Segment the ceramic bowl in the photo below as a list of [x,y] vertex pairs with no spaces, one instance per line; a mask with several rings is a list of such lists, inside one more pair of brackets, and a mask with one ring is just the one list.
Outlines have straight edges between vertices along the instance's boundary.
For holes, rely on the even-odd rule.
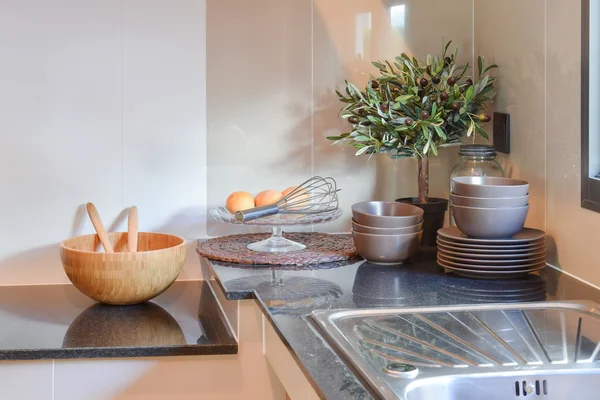
[[421,222],[415,225],[399,228],[376,228],[367,226],[360,224],[353,220],[352,223],[353,230],[357,232],[370,234],[381,235],[394,235],[412,233],[422,230],[423,222]]
[[484,198],[470,197],[450,194],[451,204],[461,206],[484,208],[493,208],[516,207],[522,207],[528,205],[529,195],[519,197],[505,198]]
[[422,222],[424,211],[420,208],[406,203],[378,201],[370,201],[353,204],[352,209],[353,217],[354,221],[362,225],[375,228],[401,228],[413,226]]
[[510,178],[492,177],[484,177],[464,176],[452,178],[451,183],[451,190],[453,194],[461,196],[480,198],[507,198],[522,197],[527,195],[529,190],[529,183],[525,181]]
[[397,235],[373,235],[352,231],[354,242],[359,255],[370,262],[378,264],[400,264],[416,254],[418,252],[422,231],[407,234]]
[[522,230],[528,213],[529,206],[519,207],[497,208],[481,208],[452,205],[452,212],[458,229],[469,237],[481,239],[494,239],[509,238]]

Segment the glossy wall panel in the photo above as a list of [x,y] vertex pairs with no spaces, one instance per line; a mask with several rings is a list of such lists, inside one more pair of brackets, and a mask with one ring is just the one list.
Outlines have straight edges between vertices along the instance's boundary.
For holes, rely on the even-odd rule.
[[545,171],[546,163],[545,144],[546,140],[545,123],[545,32],[545,0],[530,0],[526,1],[512,0],[497,1],[475,0],[475,45],[476,55],[486,56],[487,61],[498,64],[498,96],[494,106],[495,111],[511,114],[511,151],[510,155],[499,158],[509,176],[526,180],[531,183],[530,194],[530,209],[526,225],[544,229],[546,216],[545,205]]
[[511,154],[502,160],[512,176],[529,180],[531,184],[531,205],[527,225],[545,229],[549,236],[549,263],[554,266],[596,285],[600,285],[599,261],[596,249],[600,236],[600,214],[581,208],[580,204],[581,154],[580,94],[581,64],[581,14],[580,1],[543,0],[490,2],[486,0],[475,0],[475,53],[491,55],[490,60],[499,64],[499,95],[495,110],[511,114]]
[[[460,47],[459,57],[462,62],[472,62],[473,53],[472,22],[472,0],[457,0],[449,2],[429,1],[399,1],[357,0],[345,1],[342,8],[337,1],[315,0],[314,21],[314,110],[313,130],[315,174],[335,176],[342,190],[340,194],[341,205],[348,214],[340,220],[322,227],[329,231],[348,231],[350,227],[350,206],[358,201],[371,200],[393,200],[400,197],[411,197],[417,195],[417,162],[411,159],[393,160],[384,155],[355,157],[355,149],[339,145],[333,146],[325,137],[330,135],[334,136],[349,130],[349,124],[339,118],[340,103],[334,89],[342,89],[346,78],[361,86],[367,84],[370,74],[377,74],[377,70],[369,63],[373,60],[391,59],[404,52],[422,59],[429,53],[441,52],[443,37]],[[448,198],[449,175],[457,153],[456,147],[441,150],[440,156],[431,161],[431,196]]]
[[[392,58],[404,52],[424,58],[428,52],[440,52],[443,37],[454,40],[460,46],[462,61],[472,61],[472,0],[445,2],[415,0],[399,2],[364,0],[339,1],[323,0],[261,0],[250,4],[244,0],[209,1],[207,34],[208,162],[208,207],[223,205],[229,192],[245,190],[254,194],[263,189],[282,189],[311,175],[332,176],[339,182],[341,206],[347,212],[339,221],[314,228],[326,231],[348,231],[350,226],[350,205],[358,201],[372,199],[392,200],[398,197],[416,195],[416,163],[412,160],[393,161],[384,156],[355,157],[351,148],[332,145],[324,137],[342,132],[348,126],[338,116],[341,105],[334,92],[348,79],[362,85],[375,70],[370,64],[370,60]],[[449,172],[456,159],[456,149],[448,148],[432,164],[432,195],[447,197]],[[209,221],[209,236],[248,230],[220,225]]]
[[[547,98],[548,113],[546,117],[547,131],[547,146],[546,151],[547,163],[547,229],[552,238],[553,252],[550,262],[554,265],[600,287],[600,260],[598,250],[600,239],[600,214],[580,207],[581,160],[580,131],[581,127],[580,120],[580,34],[581,10],[578,2],[549,1],[547,5],[547,69],[548,73]],[[590,135],[598,135],[598,130],[591,127]],[[557,29],[562,25],[569,29]]]
[[[271,189],[282,191],[286,188],[300,183],[311,175],[312,162],[311,109],[311,2],[307,0],[207,0],[207,105],[208,207],[222,206],[230,192],[247,191],[255,195],[262,190]],[[209,220],[209,235],[214,236],[239,230]]]
[[205,221],[205,181],[198,178],[205,176],[206,111],[205,104],[205,28],[202,23],[205,18],[205,6],[203,1],[128,0],[123,2],[123,94],[122,201],[125,205],[137,205],[140,213],[140,230],[154,230],[179,235],[192,240],[203,234]]
[[[58,255],[58,242],[72,236],[94,232],[82,205],[89,201],[95,202],[108,230],[124,230],[125,207],[139,205],[140,229],[176,233],[192,241],[205,234],[205,64],[205,0],[176,0],[167,2],[159,0],[113,0],[86,2],[74,0],[9,0],[0,2],[0,84],[3,94],[0,99],[0,217],[3,227],[0,237],[0,284],[25,284],[67,282]],[[200,277],[196,258],[190,257],[181,277]]]
[[66,280],[58,256],[57,243],[77,232],[78,206],[87,201],[95,201],[107,217],[118,213],[120,185],[120,100],[119,1],[111,0],[86,4],[72,0],[51,2],[27,0],[2,2],[0,6],[0,78],[3,94],[0,99],[0,217],[3,227],[0,237],[0,283],[28,283]]
[[8,361],[0,362],[0,399],[5,400],[54,400],[53,393],[53,362],[51,361],[38,361],[18,363]]

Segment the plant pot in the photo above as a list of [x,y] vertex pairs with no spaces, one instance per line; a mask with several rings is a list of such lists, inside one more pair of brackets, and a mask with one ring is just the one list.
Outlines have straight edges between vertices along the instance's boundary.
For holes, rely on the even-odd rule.
[[421,241],[421,245],[425,247],[436,247],[437,231],[442,228],[443,228],[445,219],[445,214],[448,208],[448,200],[439,198],[429,198],[429,203],[425,204],[418,203],[418,198],[400,198],[395,200],[397,201],[414,205],[424,210],[424,214],[423,233]]

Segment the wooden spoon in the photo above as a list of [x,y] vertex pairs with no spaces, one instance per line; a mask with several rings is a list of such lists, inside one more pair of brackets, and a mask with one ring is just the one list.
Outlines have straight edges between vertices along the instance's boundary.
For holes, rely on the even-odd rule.
[[128,252],[137,252],[138,244],[138,210],[136,206],[129,207],[128,224]]
[[107,234],[101,219],[97,210],[95,206],[89,201],[86,205],[87,211],[93,225],[99,238],[102,245],[107,253],[113,253],[114,251]]

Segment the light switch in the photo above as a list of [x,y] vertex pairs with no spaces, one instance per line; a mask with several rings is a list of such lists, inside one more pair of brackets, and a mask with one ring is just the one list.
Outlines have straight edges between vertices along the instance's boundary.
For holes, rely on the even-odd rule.
[[493,119],[493,139],[494,147],[496,151],[501,153],[510,154],[510,114],[499,113],[495,112]]

